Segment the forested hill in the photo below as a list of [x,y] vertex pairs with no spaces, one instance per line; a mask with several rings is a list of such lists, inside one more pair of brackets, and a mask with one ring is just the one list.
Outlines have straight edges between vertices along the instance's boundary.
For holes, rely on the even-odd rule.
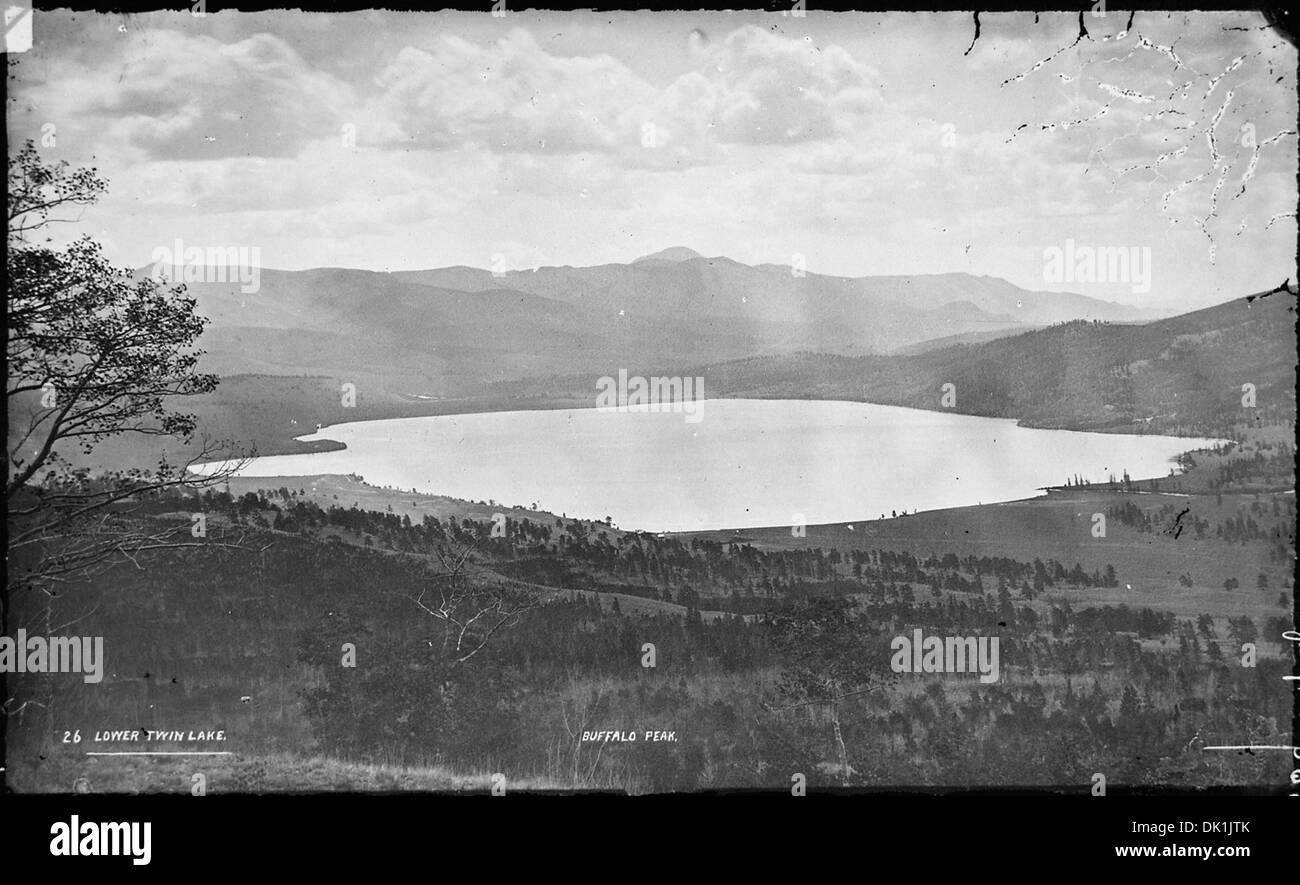
[[[689,368],[681,373],[703,376],[709,397],[803,398],[855,400],[938,410],[945,383],[955,385],[955,412],[1016,419],[1029,426],[1193,433],[1220,431],[1244,419],[1262,422],[1295,418],[1297,347],[1295,294],[1279,292],[1267,296],[1243,299],[1140,326],[1075,321],[984,343],[957,345],[914,355],[858,358],[809,353],[748,358]],[[551,378],[528,386],[539,392],[575,392],[590,378]],[[1256,408],[1243,406],[1245,384],[1254,385]]]

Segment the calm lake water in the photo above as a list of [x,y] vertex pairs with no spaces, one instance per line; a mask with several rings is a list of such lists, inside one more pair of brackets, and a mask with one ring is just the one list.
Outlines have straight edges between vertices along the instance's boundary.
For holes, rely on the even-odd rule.
[[594,409],[502,412],[345,423],[299,439],[341,441],[346,451],[256,458],[241,473],[246,476],[360,474],[371,484],[468,499],[539,508],[582,518],[611,518],[622,528],[674,531],[791,524],[800,513],[808,524],[874,519],[893,510],[911,512],[1028,498],[1077,475],[1099,482],[1127,471],[1134,479],[1167,476],[1176,454],[1214,444],[1206,439],[1088,433],[1020,428],[1014,421],[859,403],[724,399],[701,402],[702,420],[691,424],[684,414],[601,411]]

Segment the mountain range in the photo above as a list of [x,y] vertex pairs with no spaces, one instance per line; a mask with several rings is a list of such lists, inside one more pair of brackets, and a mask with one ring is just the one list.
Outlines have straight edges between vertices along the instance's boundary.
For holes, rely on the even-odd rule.
[[244,294],[237,283],[189,283],[201,312],[212,321],[204,335],[205,369],[221,374],[346,374],[436,397],[462,395],[482,384],[560,372],[606,372],[625,366],[667,366],[804,352],[857,356],[926,350],[927,345],[982,341],[1075,319],[1130,323],[1154,318],[1140,309],[1067,293],[1032,292],[995,278],[958,274],[850,278],[795,272],[783,265],[748,266],[724,257],[707,257],[677,246],[626,264],[550,267],[500,273],[463,266],[391,273],[335,268],[298,271],[261,270],[259,292]]
[[[956,388],[955,412],[1017,419],[1028,426],[1225,436],[1243,421],[1295,421],[1297,364],[1296,297],[1293,291],[1248,296],[1175,317],[1134,323],[1132,310],[1076,296],[1025,292],[1001,280],[955,275],[849,280],[812,275],[787,279],[788,269],[743,265],[674,248],[625,265],[514,272],[500,277],[469,267],[389,274],[355,270],[262,271],[260,292],[243,295],[238,284],[190,283],[201,313],[213,320],[200,339],[203,369],[224,376],[216,393],[175,404],[198,417],[202,435],[266,455],[335,449],[338,443],[295,441],[319,424],[493,410],[592,406],[598,377],[617,373],[703,376],[707,397],[840,399],[937,410],[945,383]],[[72,462],[118,468],[166,456],[175,463],[195,450],[157,437],[105,440],[90,461],[70,450]],[[1052,325],[1013,321],[1006,311],[1011,297],[1033,316]],[[340,384],[356,384],[356,406],[341,405]],[[1252,385],[1258,407],[1243,407],[1243,385]],[[878,345],[870,350],[845,329],[857,329]],[[1069,319],[1072,304],[1101,316]]]

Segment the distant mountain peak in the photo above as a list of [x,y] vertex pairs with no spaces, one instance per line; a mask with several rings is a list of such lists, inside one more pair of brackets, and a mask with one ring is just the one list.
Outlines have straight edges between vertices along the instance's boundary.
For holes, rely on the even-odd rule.
[[675,246],[636,259],[633,263],[637,263],[652,260],[657,260],[675,262],[680,262],[705,257],[699,253],[689,248],[681,246]]

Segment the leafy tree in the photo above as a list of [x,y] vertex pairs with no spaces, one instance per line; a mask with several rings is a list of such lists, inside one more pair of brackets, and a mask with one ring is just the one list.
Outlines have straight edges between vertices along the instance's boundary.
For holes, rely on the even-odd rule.
[[[141,530],[128,511],[144,497],[177,486],[202,486],[224,481],[228,471],[197,480],[185,470],[195,462],[219,457],[215,448],[205,444],[185,465],[173,467],[163,459],[153,468],[95,475],[67,460],[71,450],[89,456],[102,441],[126,434],[169,437],[188,445],[195,431],[194,417],[171,409],[169,400],[211,393],[218,378],[195,371],[201,352],[192,349],[205,324],[183,286],[166,290],[157,279],[136,279],[130,270],[111,267],[95,240],[85,235],[64,248],[54,246],[49,225],[77,221],[69,213],[94,203],[108,187],[95,170],[43,162],[31,140],[8,162],[8,284],[6,496],[9,572],[0,601],[0,632],[8,633],[14,592],[37,587],[45,593],[46,628],[55,587],[84,576],[93,570],[156,547],[192,546],[189,527]],[[0,681],[0,715],[10,715],[7,686]]]
[[189,444],[195,432],[195,417],[174,410],[168,400],[210,393],[218,385],[216,376],[195,371],[201,352],[192,348],[206,323],[182,286],[168,289],[152,278],[136,279],[129,270],[111,267],[96,241],[85,235],[64,249],[55,248],[45,234],[48,224],[75,219],[59,217],[67,208],[93,204],[107,187],[93,169],[72,170],[67,163],[45,164],[30,141],[9,164],[7,399],[9,431],[5,453],[7,515],[10,526],[9,552],[21,558],[31,549],[25,580],[45,583],[66,579],[115,554],[126,554],[163,539],[130,536],[121,521],[110,519],[122,503],[168,487],[212,485],[229,473],[198,481],[184,469],[219,454],[207,444],[184,465],[170,466],[164,458],[155,468],[95,477],[66,458],[71,449],[88,456],[103,440],[127,434],[167,437]]

